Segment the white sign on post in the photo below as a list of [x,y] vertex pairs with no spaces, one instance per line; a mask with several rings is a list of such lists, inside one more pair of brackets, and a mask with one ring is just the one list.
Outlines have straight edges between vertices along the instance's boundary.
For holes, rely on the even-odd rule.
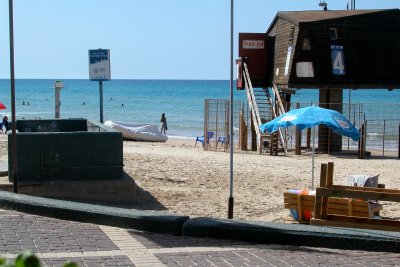
[[97,49],[95,50],[89,50],[89,79],[93,81],[107,81],[111,80],[110,61],[110,50],[108,49]]
[[100,109],[100,122],[103,123],[103,81],[107,81],[111,80],[110,65],[110,49],[97,49],[95,50],[89,50],[89,76],[90,80],[99,82]]
[[284,76],[287,76],[289,71],[289,67],[291,58],[292,46],[288,46],[288,50],[287,55],[285,66]]

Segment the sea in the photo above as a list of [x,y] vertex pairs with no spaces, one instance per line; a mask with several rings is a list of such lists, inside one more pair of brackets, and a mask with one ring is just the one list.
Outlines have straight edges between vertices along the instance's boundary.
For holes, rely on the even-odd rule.
[[[111,120],[138,123],[146,123],[159,125],[162,112],[166,114],[168,125],[167,135],[171,138],[194,138],[203,134],[204,122],[204,107],[205,99],[230,99],[230,82],[226,80],[117,80],[103,82],[103,112],[104,120]],[[51,119],[55,117],[55,91],[54,87],[55,79],[17,79],[15,83],[16,115],[18,119]],[[83,79],[61,79],[64,86],[61,90],[60,97],[61,104],[60,111],[61,118],[86,118],[97,123],[100,119],[100,105],[99,82]],[[376,116],[380,114],[377,119],[400,119],[399,109],[400,105],[400,90],[367,90],[344,90],[343,97],[343,102],[362,103],[369,107],[371,116]],[[0,79],[0,102],[7,106],[7,110],[0,110],[1,115],[11,115],[11,98],[10,81],[6,79]],[[307,103],[318,103],[318,90],[312,89],[303,89],[297,91],[292,97],[292,102]],[[234,87],[234,100],[246,101],[246,95],[244,91],[238,90]],[[384,116],[380,110],[381,107],[385,107]]]

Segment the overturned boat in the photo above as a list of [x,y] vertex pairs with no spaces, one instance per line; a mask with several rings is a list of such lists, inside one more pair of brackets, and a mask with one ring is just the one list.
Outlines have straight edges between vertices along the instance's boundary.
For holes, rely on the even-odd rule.
[[153,124],[139,124],[117,121],[107,121],[103,124],[118,131],[122,133],[123,138],[131,140],[141,141],[156,142],[164,142],[168,140],[167,136],[161,133],[157,126]]

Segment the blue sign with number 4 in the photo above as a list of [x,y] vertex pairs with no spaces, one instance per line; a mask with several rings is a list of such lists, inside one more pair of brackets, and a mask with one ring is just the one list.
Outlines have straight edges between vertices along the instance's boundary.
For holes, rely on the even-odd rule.
[[335,45],[331,45],[331,49],[332,67],[332,71],[333,75],[345,75],[344,55],[343,52],[343,46]]

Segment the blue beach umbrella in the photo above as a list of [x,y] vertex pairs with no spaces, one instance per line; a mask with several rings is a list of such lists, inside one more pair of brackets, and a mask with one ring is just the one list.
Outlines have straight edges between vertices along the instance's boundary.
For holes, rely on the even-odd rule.
[[[260,128],[261,132],[266,133],[271,133],[275,132],[280,128],[287,128],[291,126],[297,126],[299,130],[313,127],[317,125],[325,125],[332,129],[336,133],[349,137],[356,141],[358,140],[360,136],[359,132],[349,120],[340,113],[336,111],[315,106],[305,107],[306,108],[295,109],[283,114],[269,122],[261,125]],[[315,133],[313,130],[312,165],[312,190],[314,186],[314,147]]]
[[301,130],[322,124],[327,126],[337,133],[351,138],[355,141],[359,140],[360,135],[358,131],[349,120],[340,113],[334,110],[327,109],[315,106],[305,107],[306,108],[295,109],[283,114],[271,121],[260,126],[260,131],[265,132],[272,133],[276,131],[280,128],[287,128],[290,126],[297,126]]

